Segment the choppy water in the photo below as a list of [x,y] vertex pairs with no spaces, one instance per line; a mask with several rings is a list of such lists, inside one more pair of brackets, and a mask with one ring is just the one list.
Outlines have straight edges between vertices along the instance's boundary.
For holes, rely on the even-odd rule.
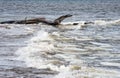
[[[73,14],[73,17],[67,19],[57,28],[50,26],[42,24],[34,25],[0,25],[1,29],[0,30],[0,50],[1,50],[0,54],[1,58],[0,63],[0,76],[3,78],[7,78],[12,77],[19,78],[23,77],[28,78],[81,78],[120,78],[120,49],[120,9],[119,0],[113,0],[115,1],[109,0],[91,0],[93,1],[88,0],[84,1],[85,0],[65,0],[67,1],[59,0],[34,0],[36,1],[28,0],[0,0],[0,14],[1,12],[0,19],[1,21],[15,19],[23,19],[26,17],[31,18],[44,16],[50,20],[53,20],[61,15],[68,14]],[[78,25],[71,25],[72,22],[78,22]],[[84,24],[84,22],[90,22],[94,22],[90,24]]]

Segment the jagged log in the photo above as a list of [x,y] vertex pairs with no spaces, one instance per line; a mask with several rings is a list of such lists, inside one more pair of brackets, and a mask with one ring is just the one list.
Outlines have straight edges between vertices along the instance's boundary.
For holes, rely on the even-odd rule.
[[6,21],[0,22],[0,24],[33,24],[44,23],[50,25],[59,25],[64,19],[72,16],[73,15],[68,14],[66,15],[61,16],[53,21],[49,21],[44,18],[40,18],[30,19],[20,20],[16,20]]

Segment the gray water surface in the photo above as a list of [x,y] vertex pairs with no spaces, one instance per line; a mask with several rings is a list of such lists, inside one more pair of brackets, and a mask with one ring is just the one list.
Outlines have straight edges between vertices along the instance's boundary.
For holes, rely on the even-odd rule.
[[[45,17],[50,20],[53,20],[58,17],[62,15],[68,14],[72,14],[74,16],[63,21],[66,25],[61,25],[62,29],[60,28],[55,28],[51,26],[42,24],[21,25],[17,25],[13,24],[13,25],[6,24],[0,25],[0,78],[61,78],[61,76],[64,78],[93,78],[119,78],[120,66],[120,29],[120,9],[119,0],[82,0],[48,0],[19,0],[21,1],[15,0],[0,0],[0,21],[9,20],[15,20],[29,18],[41,17]],[[84,25],[84,23],[76,26],[71,25],[67,22],[74,22],[78,21],[81,22],[87,21],[88,22],[92,20],[93,24]],[[117,72],[117,74],[113,73]]]

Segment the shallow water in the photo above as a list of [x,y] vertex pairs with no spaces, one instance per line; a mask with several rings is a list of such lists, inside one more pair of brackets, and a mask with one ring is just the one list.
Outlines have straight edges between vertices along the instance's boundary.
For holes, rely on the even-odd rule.
[[[0,21],[17,19],[32,18],[44,16],[50,20],[52,20],[61,15],[68,14],[73,14],[73,18],[69,18],[62,22],[62,24],[57,28],[48,25],[40,24],[23,25],[15,24],[11,25],[7,24],[0,25],[0,77],[3,78],[62,78],[116,78],[120,78],[120,50],[120,21],[119,14],[120,14],[119,10],[120,6],[119,5],[120,1],[116,0],[112,1],[113,0],[91,0],[93,1],[85,0],[87,1],[79,0],[74,0],[76,1],[70,0],[66,1],[60,0],[58,1],[54,0],[50,1],[46,0],[39,0],[31,1],[33,0],[26,1],[10,0],[12,1],[6,0],[0,0]],[[78,25],[72,25],[73,22],[78,22]],[[83,23],[88,22],[87,25]]]

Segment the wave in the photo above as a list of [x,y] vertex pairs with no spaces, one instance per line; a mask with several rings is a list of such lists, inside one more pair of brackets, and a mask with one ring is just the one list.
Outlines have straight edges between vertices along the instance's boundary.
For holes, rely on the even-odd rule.
[[62,78],[60,77],[65,78],[119,78],[120,77],[119,72],[112,71],[108,70],[97,69],[93,68],[90,68],[86,67],[88,68],[84,67],[79,70],[69,71],[64,71],[59,74],[53,78]]
[[74,42],[74,38],[70,38],[63,36],[59,33],[58,33],[59,31],[50,33],[44,30],[39,30],[38,33],[27,42],[28,44],[27,46],[19,49],[16,53],[18,56],[18,60],[21,60],[25,62],[28,67],[34,67],[40,69],[50,69],[56,71],[60,72],[59,73],[58,75],[54,76],[54,78],[87,78],[99,78],[97,77],[104,78],[118,78],[120,77],[119,72],[115,71],[113,71],[95,68],[93,66],[92,68],[85,66],[87,65],[83,63],[85,62],[82,60],[77,56],[80,51],[82,54],[82,51],[85,52],[84,49],[80,48],[78,49],[76,45],[67,43],[67,42],[72,41]]
[[[52,39],[49,37],[49,36],[47,32],[41,31],[39,32],[38,32],[37,36],[33,37],[29,42],[28,40],[28,45],[27,46],[23,48],[18,50],[16,53],[18,56],[19,54],[19,58],[20,60],[24,60],[25,61],[27,66],[30,67],[44,68],[45,67],[46,69],[47,66],[45,61],[47,61],[47,57],[46,55],[44,54],[47,53],[47,52],[53,50],[51,49],[55,47],[51,44]],[[46,56],[46,58],[45,60],[44,56],[45,57]]]
[[69,22],[65,22],[60,25],[59,28],[64,29],[82,29],[83,27],[90,26],[109,26],[120,25],[120,19],[116,20],[112,20],[110,21],[102,20],[88,21],[81,21]]
[[120,25],[120,19],[116,20],[108,21],[101,20],[98,20],[94,21],[94,24],[97,25]]

